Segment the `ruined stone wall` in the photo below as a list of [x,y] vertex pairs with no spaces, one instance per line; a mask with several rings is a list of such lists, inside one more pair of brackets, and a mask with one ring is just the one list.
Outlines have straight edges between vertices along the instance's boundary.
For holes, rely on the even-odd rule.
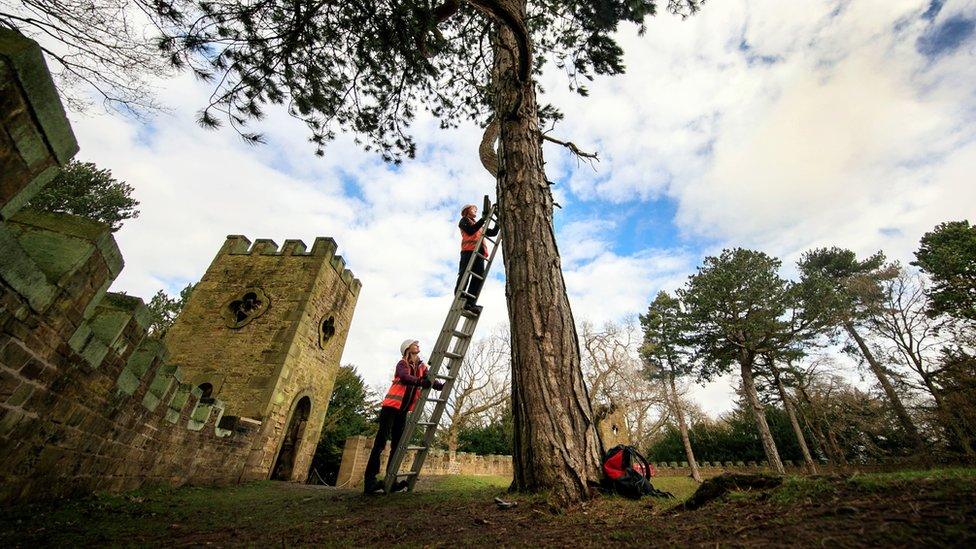
[[625,408],[619,407],[613,407],[609,409],[600,410],[597,422],[597,429],[604,448],[608,450],[618,445],[630,445],[631,443]]
[[[296,450],[291,480],[305,479],[321,430],[360,287],[340,256],[335,255],[336,243],[330,238],[317,238],[310,250],[299,240],[287,240],[281,250],[270,240],[256,240],[253,246],[244,236],[230,236],[193,292],[185,308],[165,338],[174,363],[179,365],[194,386],[209,382],[213,388],[213,395],[226,403],[229,413],[262,421],[263,428],[249,466],[247,478],[269,478],[297,403],[304,396],[311,400],[311,412]],[[249,292],[260,296],[261,303],[243,325],[237,326],[229,308]]]
[[[427,456],[421,474],[434,476],[441,475],[486,475],[512,477],[513,473],[512,457],[505,455],[480,455],[456,451],[453,456],[448,450],[431,449]],[[337,486],[348,488],[362,485],[366,464],[372,447],[373,437],[354,436],[348,438],[345,443],[340,468],[337,479]],[[401,465],[401,472],[410,471],[416,451],[408,451]],[[391,448],[388,442],[381,458],[381,470],[384,470]]]
[[[0,450],[0,501],[60,497],[100,490],[130,489],[148,484],[219,483],[238,482],[260,425],[224,416],[220,400],[201,402],[199,391],[182,381],[180,371],[167,361],[166,349],[159,341],[147,339],[148,312],[139,298],[105,292],[122,267],[122,260],[106,226],[71,216],[22,211],[0,225],[0,231],[9,237],[1,248],[6,259],[0,269]],[[7,283],[26,275],[32,282],[24,292]]]

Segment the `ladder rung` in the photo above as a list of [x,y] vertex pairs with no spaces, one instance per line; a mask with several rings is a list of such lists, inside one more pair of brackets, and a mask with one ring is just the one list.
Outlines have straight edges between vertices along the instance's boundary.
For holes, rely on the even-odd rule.
[[444,354],[445,357],[454,360],[458,360],[463,359],[463,355],[449,351],[445,351]]
[[438,425],[438,424],[434,422],[424,421],[421,421],[417,422],[417,425],[434,426]]
[[414,451],[425,450],[428,448],[425,446],[407,446],[406,450],[409,451]]
[[462,307],[460,310],[460,314],[463,316],[474,319],[478,317],[478,314],[472,311],[467,310]]
[[447,399],[443,398],[429,398],[428,397],[427,402],[435,402],[440,403],[447,402]]
[[460,339],[466,339],[471,337],[471,335],[459,330],[454,330],[453,329],[452,334]]
[[438,374],[433,377],[446,380],[451,380],[455,379],[455,376],[446,375],[440,374]]
[[467,291],[462,290],[461,292],[460,290],[460,294],[466,297],[475,298],[476,296],[467,292]]
[[481,257],[486,260],[490,259],[490,257],[489,256],[485,254],[481,254],[480,251],[476,254],[480,257]]
[[396,476],[399,477],[404,477],[415,476],[419,473],[414,471],[408,471],[410,472],[401,473],[397,473]]
[[485,277],[473,272],[470,272],[471,276],[477,278],[481,280],[485,280]]

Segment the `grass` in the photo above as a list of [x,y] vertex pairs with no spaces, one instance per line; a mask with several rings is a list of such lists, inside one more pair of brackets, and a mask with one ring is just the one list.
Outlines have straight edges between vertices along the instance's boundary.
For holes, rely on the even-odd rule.
[[[0,512],[0,547],[44,545],[79,546],[104,545],[286,545],[309,544],[369,546],[378,545],[597,545],[612,541],[631,546],[652,543],[682,543],[682,536],[718,536],[728,527],[728,533],[747,532],[757,537],[770,525],[787,517],[803,538],[805,520],[828,521],[818,528],[830,528],[830,521],[843,520],[819,513],[806,518],[804,509],[855,505],[866,514],[872,505],[907,508],[913,495],[925,491],[928,497],[945,500],[937,509],[948,509],[976,485],[976,469],[943,469],[926,471],[861,474],[849,477],[789,477],[776,490],[733,493],[694,512],[680,512],[676,518],[666,511],[688,498],[699,486],[687,477],[659,477],[651,481],[657,489],[675,493],[676,499],[641,498],[600,497],[569,513],[550,507],[544,494],[508,494],[509,478],[461,476],[422,478],[415,492],[368,498],[355,491],[272,482],[262,482],[230,487],[191,487],[141,490],[119,495],[101,495],[73,501],[10,507]],[[963,540],[973,528],[968,521],[945,521],[942,531]],[[494,507],[494,497],[518,502],[518,508],[502,512]],[[808,539],[816,540],[816,526],[809,526]],[[907,499],[905,503],[893,502],[891,495]],[[886,520],[880,509],[874,521]],[[919,530],[907,530],[909,536],[918,534]]]

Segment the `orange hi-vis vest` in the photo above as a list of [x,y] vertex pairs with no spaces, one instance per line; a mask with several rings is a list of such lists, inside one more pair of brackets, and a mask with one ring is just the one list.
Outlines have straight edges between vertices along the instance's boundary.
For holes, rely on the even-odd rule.
[[[408,411],[413,411],[417,399],[419,395],[418,387],[407,385],[400,380],[399,377],[395,376],[392,384],[381,404],[382,407],[389,407],[401,410],[403,401],[409,391],[411,395]],[[418,377],[425,377],[427,370],[427,366],[423,362],[416,366],[408,365],[411,371],[411,375]]]
[[[475,251],[479,239],[484,231],[483,227],[471,235],[467,234],[464,230],[460,230],[461,234],[461,251]],[[481,248],[485,248],[484,243]]]

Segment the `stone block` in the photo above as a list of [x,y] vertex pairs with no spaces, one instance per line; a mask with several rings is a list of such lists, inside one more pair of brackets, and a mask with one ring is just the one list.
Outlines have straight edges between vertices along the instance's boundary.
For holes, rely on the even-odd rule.
[[[34,387],[27,383],[23,383],[15,390],[14,390],[6,400],[6,404],[11,407],[18,407],[24,404],[30,397],[34,391]],[[0,396],[2,396],[1,392]]]
[[20,370],[31,358],[31,354],[18,343],[11,341],[0,352],[0,365],[5,366],[11,370],[16,371]]
[[0,133],[10,138],[12,142],[0,144],[0,149],[14,154],[0,154],[0,219],[7,219],[13,215],[56,175],[59,168],[70,160],[78,151],[78,146],[40,48],[34,41],[13,30],[0,28],[0,119],[3,127]]
[[6,224],[0,222],[0,250],[4,250],[0,257],[0,278],[28,302],[30,308],[39,313],[46,311],[58,294],[57,288],[49,283],[45,274],[28,255]]

